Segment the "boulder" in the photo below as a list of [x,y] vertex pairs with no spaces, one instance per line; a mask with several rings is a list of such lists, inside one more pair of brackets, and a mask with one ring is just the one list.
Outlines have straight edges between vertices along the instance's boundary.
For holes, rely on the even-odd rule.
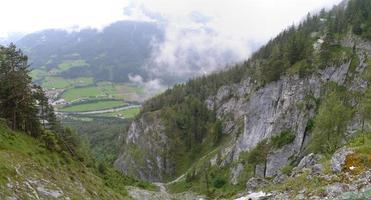
[[311,174],[315,175],[319,175],[323,173],[324,168],[322,164],[316,164],[312,166],[311,169]]
[[333,155],[331,159],[331,168],[333,172],[337,173],[342,171],[342,168],[345,163],[346,157],[351,154],[354,153],[351,149],[345,147],[336,151]]
[[268,184],[268,182],[264,179],[260,178],[256,178],[254,177],[250,179],[249,179],[247,183],[246,182],[246,187],[248,191],[253,191],[260,187],[261,187]]
[[349,185],[341,183],[334,183],[334,184],[327,186],[326,189],[327,197],[332,198],[337,197],[346,192],[349,192],[350,190],[350,189]]
[[318,163],[318,161],[323,157],[320,155],[311,153],[311,154],[308,155],[302,158],[297,167],[299,168],[297,169],[308,168]]
[[273,183],[276,184],[282,183],[282,182],[288,178],[289,177],[285,174],[281,173],[276,176],[275,177],[273,180]]

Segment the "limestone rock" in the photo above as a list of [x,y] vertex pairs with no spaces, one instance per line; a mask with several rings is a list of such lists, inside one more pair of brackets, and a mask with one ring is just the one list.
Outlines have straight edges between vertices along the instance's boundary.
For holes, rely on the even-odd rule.
[[325,188],[328,197],[333,198],[339,196],[343,193],[350,191],[350,189],[349,185],[341,183],[334,183],[334,184],[327,186],[326,189]]
[[299,168],[297,169],[307,168],[314,165],[318,163],[318,162],[321,158],[321,156],[317,154],[316,154],[311,153],[306,156],[302,158],[297,167]]
[[258,178],[252,177],[254,178],[250,178],[246,184],[246,187],[248,191],[253,191],[260,187],[264,186],[265,185],[269,183],[264,179],[260,178]]
[[347,148],[342,148],[338,150],[337,150],[333,155],[331,159],[331,167],[333,172],[337,173],[342,171],[342,168],[345,163],[346,156],[351,154],[354,152],[351,149]]
[[233,168],[232,168],[230,180],[231,184],[234,185],[238,184],[238,179],[240,175],[244,168],[244,167],[240,162],[238,165]]

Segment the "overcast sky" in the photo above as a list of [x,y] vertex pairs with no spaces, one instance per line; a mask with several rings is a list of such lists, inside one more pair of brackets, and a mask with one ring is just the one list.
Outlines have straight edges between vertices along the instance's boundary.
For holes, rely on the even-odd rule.
[[101,27],[114,21],[127,18],[124,15],[124,8],[127,7],[139,9],[131,12],[133,18],[145,18],[139,10],[145,10],[177,22],[181,25],[188,24],[192,17],[196,19],[198,14],[206,16],[214,26],[229,32],[241,33],[241,35],[259,35],[262,37],[270,36],[289,24],[296,21],[300,20],[304,13],[333,5],[341,0],[181,0],[183,1],[175,0],[2,0],[0,10],[0,35],[3,36],[10,32],[31,32],[48,28],[70,28],[77,25],[81,27],[91,26],[92,27]]
[[[76,30],[87,27],[101,28],[115,21],[126,19],[158,22],[165,27],[165,41],[154,45],[156,50],[152,54],[152,62],[148,64],[148,68],[154,76],[154,80],[160,78],[164,74],[186,78],[211,72],[222,68],[229,64],[246,59],[255,50],[285,28],[302,20],[308,12],[317,12],[322,8],[330,8],[342,0],[2,0],[0,10],[0,37],[15,32],[32,32],[49,28],[63,28],[69,30]],[[133,79],[140,80],[139,76]]]

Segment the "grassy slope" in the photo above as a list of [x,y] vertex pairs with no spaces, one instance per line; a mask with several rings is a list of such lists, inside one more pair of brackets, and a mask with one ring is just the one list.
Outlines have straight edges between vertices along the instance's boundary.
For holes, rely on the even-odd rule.
[[43,147],[43,144],[31,137],[22,133],[14,132],[10,130],[2,123],[0,123],[0,199],[11,197],[16,197],[19,199],[25,199],[50,198],[46,193],[53,193],[61,198],[64,197],[69,197],[72,199],[85,199],[89,198],[96,199],[127,199],[121,195],[116,193],[105,185],[103,179],[97,176],[93,173],[93,169],[87,168],[80,163],[74,160],[68,155],[63,155],[59,153],[49,151]]

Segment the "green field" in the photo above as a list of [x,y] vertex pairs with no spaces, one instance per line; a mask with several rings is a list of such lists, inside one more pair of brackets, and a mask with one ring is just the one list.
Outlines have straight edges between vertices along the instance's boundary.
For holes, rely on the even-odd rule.
[[90,87],[73,88],[68,90],[64,93],[63,92],[62,98],[68,101],[73,101],[79,99],[97,98],[101,97],[105,97],[105,93],[97,87],[90,86]]
[[[62,98],[68,101],[72,101],[80,99],[86,99],[105,98],[109,98],[126,99],[136,101],[134,100],[140,99],[139,95],[143,93],[143,89],[139,87],[122,84],[115,84],[108,82],[103,83],[98,83],[97,86],[79,87],[68,89],[62,96]],[[89,84],[93,82],[93,80],[89,80]]]
[[54,88],[59,89],[61,89],[69,87],[71,84],[68,80],[58,77],[46,77],[43,82],[42,85],[43,88],[50,89]]
[[81,59],[79,60],[67,60],[62,63],[58,65],[58,70],[59,72],[63,72],[68,70],[74,67],[78,67],[89,66],[86,62],[86,61]]
[[[74,79],[65,79],[61,77],[57,77],[49,76],[50,77],[45,77],[42,83],[42,87],[46,89],[50,89],[54,88],[59,89],[66,89],[70,87],[81,86],[85,86],[93,84],[93,78],[91,77],[81,77]],[[42,73],[42,70],[38,71],[39,70],[35,70],[35,76],[38,76],[38,73]]]
[[100,114],[95,116],[108,117],[116,117],[129,119],[127,118],[133,118],[140,112],[140,108],[131,108],[129,109],[115,112]]
[[76,87],[77,86],[82,87],[80,86],[85,86],[92,85],[94,82],[92,77],[78,77],[80,78],[72,79],[68,79],[68,80],[72,85]]
[[115,101],[111,100],[113,101],[100,101],[89,103],[74,105],[65,107],[61,109],[60,110],[60,111],[73,112],[89,111],[100,110],[108,109],[116,107],[118,107],[126,105],[126,103],[121,101]]
[[36,81],[41,79],[47,76],[47,72],[45,70],[39,69],[33,69],[30,73],[31,76],[34,81]]

